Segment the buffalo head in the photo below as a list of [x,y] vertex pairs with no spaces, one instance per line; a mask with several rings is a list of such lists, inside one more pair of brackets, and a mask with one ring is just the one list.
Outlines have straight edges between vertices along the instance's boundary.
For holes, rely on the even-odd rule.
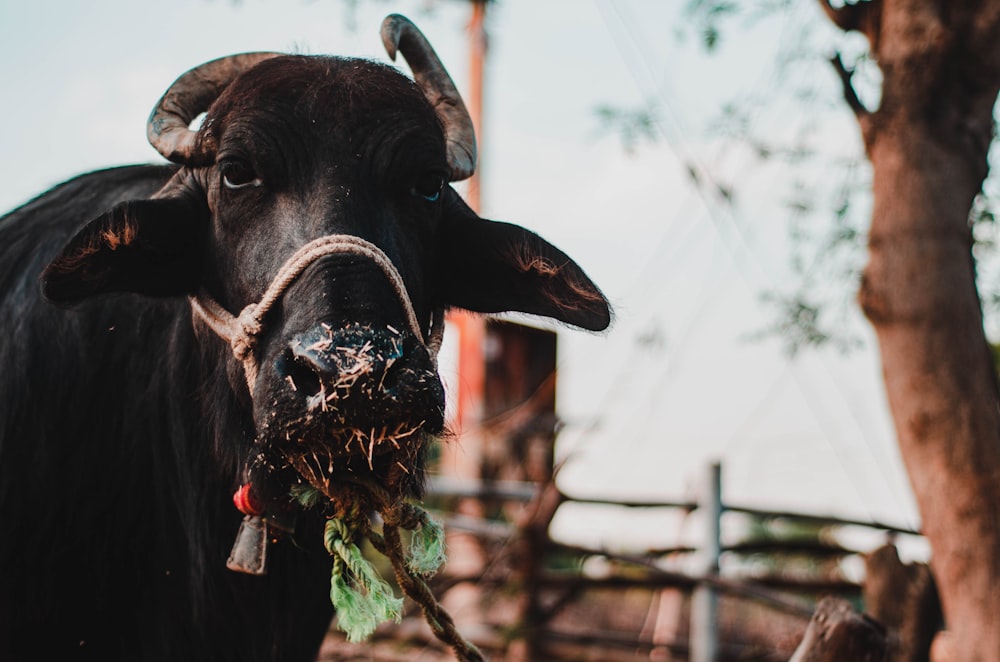
[[[560,250],[520,226],[480,219],[448,184],[474,172],[476,150],[471,121],[453,83],[421,33],[404,17],[390,16],[381,33],[391,55],[400,50],[414,71],[415,82],[386,66],[364,60],[265,53],[238,55],[210,62],[182,75],[162,98],[150,117],[148,133],[153,146],[178,167],[170,180],[154,197],[122,203],[84,226],[43,272],[43,291],[52,301],[72,303],[111,292],[190,299],[193,325],[211,360],[218,361],[254,429],[242,471],[260,475],[257,499],[287,498],[289,482],[304,479],[330,494],[339,482],[372,478],[404,494],[420,491],[420,455],[429,437],[442,431],[444,399],[435,361],[445,308],[456,307],[479,312],[522,311],[592,330],[603,330],[610,322],[607,301],[579,267]],[[201,112],[207,113],[199,129],[188,128]]]

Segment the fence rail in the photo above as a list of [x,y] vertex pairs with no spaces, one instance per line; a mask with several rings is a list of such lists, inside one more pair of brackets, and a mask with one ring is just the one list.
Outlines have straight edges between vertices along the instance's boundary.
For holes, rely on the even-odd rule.
[[[819,540],[748,540],[722,545],[717,538],[705,541],[705,547],[681,545],[631,553],[562,543],[547,537],[548,526],[556,509],[567,503],[637,509],[671,509],[690,513],[699,511],[718,527],[724,513],[738,513],[764,520],[786,520],[830,527],[861,527],[896,535],[921,536],[917,529],[890,523],[829,515],[752,507],[724,502],[717,477],[704,502],[692,500],[643,499],[564,493],[556,485],[514,481],[459,480],[433,477],[426,497],[450,531],[466,532],[492,546],[512,544],[522,558],[533,558],[530,571],[522,569],[514,580],[536,606],[524,612],[519,628],[537,644],[541,637],[551,641],[567,636],[580,644],[581,638],[550,627],[556,614],[587,591],[645,589],[656,592],[670,587],[688,594],[736,596],[806,623],[814,613],[818,596],[860,597],[863,588],[857,583],[841,579],[771,575],[722,576],[718,571],[718,553],[783,555],[797,554],[828,561],[861,553],[857,550]],[[690,640],[675,643],[695,660],[715,659],[720,646],[717,611],[698,612],[698,598],[692,602]],[[447,591],[460,583],[495,588],[511,585],[511,576],[485,571],[436,578],[437,589]],[[487,504],[522,504],[520,509],[500,508],[512,521],[449,512],[456,502],[467,499]],[[597,577],[585,571],[582,563],[574,570],[557,570],[541,560],[557,556],[579,560],[601,556],[610,562],[611,573]],[[699,553],[717,554],[701,574],[663,566],[667,558]],[[624,637],[620,644],[641,648],[652,643],[639,638]],[[555,600],[540,600],[541,590],[560,597]],[[608,633],[594,633],[607,646]]]
[[[538,495],[540,489],[537,484],[518,481],[478,481],[466,480],[460,481],[438,477],[430,479],[429,496],[442,497],[484,499],[493,499],[513,502],[528,503]],[[842,526],[854,526],[913,536],[922,536],[921,531],[906,526],[873,520],[854,519],[829,515],[780,510],[769,510],[723,502],[722,511],[745,514],[762,518],[789,519],[819,525]],[[624,499],[619,497],[583,496],[561,492],[563,502],[590,505],[607,505],[632,509],[661,508],[676,509],[693,512],[700,508],[699,501],[676,501],[656,499]]]

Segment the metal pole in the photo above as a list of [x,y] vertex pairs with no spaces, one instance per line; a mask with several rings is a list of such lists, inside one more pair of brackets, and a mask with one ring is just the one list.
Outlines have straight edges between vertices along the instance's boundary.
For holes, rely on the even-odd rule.
[[[711,586],[702,584],[696,587],[692,597],[691,620],[691,662],[718,662],[718,596]],[[720,524],[722,510],[721,487],[721,464],[716,462],[709,465],[704,490],[703,507],[706,524],[706,531],[704,543],[706,560],[706,575],[718,576],[721,551]]]

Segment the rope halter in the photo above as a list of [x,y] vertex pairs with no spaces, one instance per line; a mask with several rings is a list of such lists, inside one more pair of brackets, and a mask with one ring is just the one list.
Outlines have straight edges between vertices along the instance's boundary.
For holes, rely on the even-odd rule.
[[248,305],[235,317],[203,289],[189,298],[193,313],[229,344],[234,355],[243,365],[248,387],[252,393],[258,374],[258,364],[255,352],[259,336],[263,332],[263,319],[294,281],[315,261],[327,255],[338,254],[358,255],[372,260],[382,271],[388,279],[403,307],[408,328],[424,345],[435,363],[442,339],[444,327],[443,309],[433,311],[430,329],[425,337],[402,278],[395,266],[385,253],[374,244],[353,235],[336,234],[320,237],[302,246],[284,263],[258,302]]

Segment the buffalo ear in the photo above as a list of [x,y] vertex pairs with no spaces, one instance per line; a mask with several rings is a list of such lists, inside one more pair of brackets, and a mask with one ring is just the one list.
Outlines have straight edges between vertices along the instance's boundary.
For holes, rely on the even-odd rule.
[[198,285],[202,230],[206,225],[207,211],[188,198],[162,198],[123,202],[90,222],[80,230],[42,272],[42,291],[53,302],[74,303],[95,295],[111,292],[132,292],[155,296],[169,296],[191,293]]
[[439,277],[437,282],[446,304],[477,312],[522,312],[552,318],[587,330],[598,331],[606,329],[611,322],[611,310],[606,298],[575,262],[560,250],[537,235],[517,225],[480,219],[456,195],[446,208],[441,235],[444,250],[439,258]]

